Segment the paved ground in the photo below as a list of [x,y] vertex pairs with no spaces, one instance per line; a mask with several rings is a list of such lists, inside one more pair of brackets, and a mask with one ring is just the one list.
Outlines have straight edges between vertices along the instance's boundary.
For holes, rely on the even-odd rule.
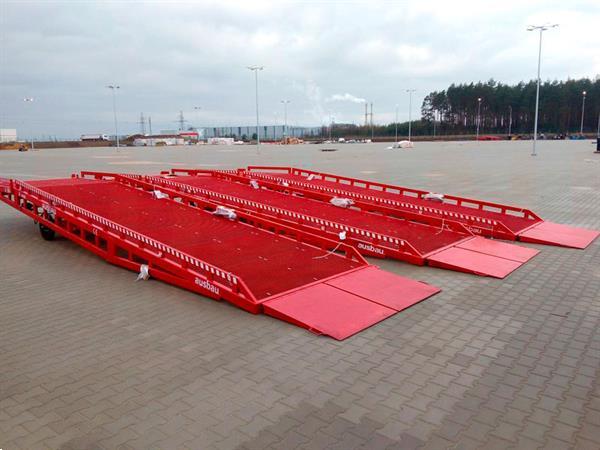
[[[262,449],[442,448],[600,449],[600,241],[583,251],[539,246],[541,254],[503,281],[388,261],[378,262],[385,269],[441,286],[443,292],[345,341],[336,342],[266,316],[254,316],[226,304],[215,302],[156,281],[134,283],[135,274],[109,265],[67,241],[43,242],[30,220],[0,204],[0,449]],[[321,153],[318,146],[263,147],[259,155],[253,147],[211,148],[50,150],[26,153],[0,152],[0,175],[26,178],[62,176],[81,169],[152,172],[172,166],[230,167],[258,163],[295,165],[528,206],[549,220],[600,229],[600,161],[589,142],[542,142],[538,158],[529,157],[530,142],[502,143],[420,143],[411,151],[386,150],[384,145],[344,145],[335,153]]]

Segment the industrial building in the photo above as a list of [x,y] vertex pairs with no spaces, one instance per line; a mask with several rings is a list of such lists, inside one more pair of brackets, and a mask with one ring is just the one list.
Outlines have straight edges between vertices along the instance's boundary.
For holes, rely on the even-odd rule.
[[16,129],[12,129],[0,128],[0,143],[7,143],[16,142],[17,140],[17,131]]
[[[207,127],[202,129],[204,138],[219,137],[233,137],[236,139],[251,139],[256,133],[256,126],[234,126],[230,127]],[[265,125],[260,127],[260,138],[263,140],[281,140],[286,134],[284,125]],[[305,137],[312,137],[319,136],[322,131],[322,127],[297,127],[287,126],[287,136],[300,138]]]

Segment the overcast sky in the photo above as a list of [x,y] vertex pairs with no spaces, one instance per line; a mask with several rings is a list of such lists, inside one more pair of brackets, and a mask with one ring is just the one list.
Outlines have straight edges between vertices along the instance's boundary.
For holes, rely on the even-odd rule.
[[255,121],[254,76],[245,66],[257,64],[265,67],[258,77],[261,124],[283,124],[283,99],[289,99],[288,123],[298,125],[320,125],[329,121],[361,123],[364,119],[364,100],[374,103],[374,122],[385,123],[393,121],[398,104],[400,121],[408,119],[408,88],[416,89],[413,100],[413,117],[418,116],[423,97],[430,91],[443,89],[452,83],[494,79],[508,83],[536,78],[538,34],[526,31],[527,24],[559,23],[561,27],[544,33],[542,79],[594,78],[600,71],[600,0],[522,1],[364,1],[247,1],[143,2],[25,1],[0,0],[0,128],[17,128],[20,136],[78,137],[81,133],[113,132],[111,91],[105,85],[120,84],[116,102],[121,132],[132,133],[139,129],[137,122],[141,112],[152,117],[153,131],[176,128],[180,109],[193,126],[252,125]]

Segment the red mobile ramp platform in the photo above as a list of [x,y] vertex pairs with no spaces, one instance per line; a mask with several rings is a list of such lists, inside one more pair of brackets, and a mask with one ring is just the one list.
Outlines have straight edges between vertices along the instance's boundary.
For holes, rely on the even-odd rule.
[[[267,217],[310,232],[335,239],[340,232],[346,232],[346,241],[368,256],[393,258],[421,265],[426,264],[437,267],[500,278],[505,277],[539,252],[509,244],[504,244],[473,236],[464,226],[450,221],[409,213],[402,219],[352,209],[340,208],[328,203],[268,189],[257,189],[252,187],[247,178],[215,171],[191,171],[194,175],[171,178],[139,176],[154,185],[164,186],[202,198],[212,199],[230,207],[244,210]],[[184,173],[185,169],[177,169],[176,173]]]
[[495,238],[583,249],[600,235],[599,231],[568,226],[545,221],[528,209],[450,195],[444,195],[444,202],[434,202],[424,198],[429,192],[421,190],[340,176],[336,175],[289,167],[249,166],[247,171],[250,176],[287,184],[332,195],[343,196],[392,207],[399,210],[416,212],[449,219],[463,223],[476,234]]
[[344,254],[328,252],[333,243],[326,239],[242,212],[232,220],[214,215],[215,204],[168,189],[157,190],[150,184],[115,175],[110,179],[75,178],[36,181],[0,180],[0,199],[38,222],[45,238],[53,231],[64,236],[110,262],[138,272],[142,264],[148,267],[150,276],[215,299],[224,299],[252,313],[266,313],[321,334],[343,339],[439,292],[438,288],[388,273],[368,264],[352,247],[344,245],[339,248]]

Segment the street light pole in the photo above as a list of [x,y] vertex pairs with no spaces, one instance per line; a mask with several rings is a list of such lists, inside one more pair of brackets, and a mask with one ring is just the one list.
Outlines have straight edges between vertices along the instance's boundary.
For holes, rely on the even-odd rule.
[[256,103],[256,123],[257,145],[257,152],[260,146],[260,136],[259,121],[259,117],[258,82],[258,71],[262,71],[264,68],[264,66],[248,66],[247,68],[255,73],[255,81]]
[[120,89],[120,86],[116,85],[108,85],[107,88],[111,89],[112,93],[113,105],[113,110],[115,129],[116,142],[117,152],[119,148],[119,143],[118,126],[116,108],[116,93],[115,93],[117,89]]
[[509,124],[508,135],[511,136],[512,122],[512,106],[509,105]]
[[416,91],[415,89],[408,89],[405,91],[409,93],[409,122],[408,135],[408,139],[409,143],[411,141],[412,123],[412,93]]
[[[26,103],[30,103],[34,101],[34,98],[32,97],[27,97],[22,100]],[[31,136],[31,150],[34,150],[33,130],[33,128],[32,127]]]
[[582,103],[581,120],[580,131],[580,135],[583,135],[584,120],[585,104],[586,96],[587,92],[583,90],[582,95]]
[[542,41],[542,35],[543,31],[553,28],[558,27],[558,24],[547,24],[545,25],[536,26],[532,25],[527,28],[527,31],[539,30],[539,42],[538,61],[537,76],[536,99],[535,111],[534,124],[534,136],[533,145],[532,156],[537,156],[536,149],[538,124],[539,102],[540,78],[541,59]]
[[480,124],[480,110],[482,98],[479,97],[477,100],[478,102],[477,125],[476,139],[477,141],[479,140]]
[[397,143],[398,141],[398,104],[396,104],[395,109],[395,141],[393,142]]
[[291,103],[290,102],[290,100],[281,100],[281,102],[284,106],[284,139],[287,138],[287,104]]

